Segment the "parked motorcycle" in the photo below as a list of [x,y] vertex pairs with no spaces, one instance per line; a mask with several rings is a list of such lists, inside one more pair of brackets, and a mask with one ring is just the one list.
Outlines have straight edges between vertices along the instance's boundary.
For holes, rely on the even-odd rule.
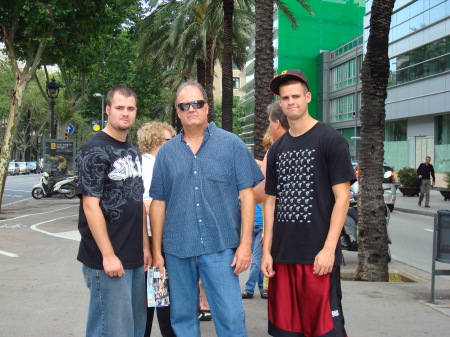
[[[350,186],[350,203],[344,226],[341,233],[340,240],[341,245],[343,249],[351,251],[358,251],[358,216],[357,205],[359,185],[357,181]],[[385,212],[386,226],[388,226],[390,219],[390,210],[385,203]],[[388,261],[391,261],[390,249],[388,247]],[[388,244],[391,244],[391,241],[389,237],[389,232],[387,232],[388,240]],[[389,171],[384,174],[386,175],[389,174],[390,176],[393,172]]]
[[77,180],[78,176],[64,177],[59,178],[54,176],[53,171],[50,175],[46,172],[44,172],[41,177],[38,184],[34,186],[31,193],[33,198],[38,199],[45,197],[50,197],[54,195],[61,194],[70,199],[76,197]]

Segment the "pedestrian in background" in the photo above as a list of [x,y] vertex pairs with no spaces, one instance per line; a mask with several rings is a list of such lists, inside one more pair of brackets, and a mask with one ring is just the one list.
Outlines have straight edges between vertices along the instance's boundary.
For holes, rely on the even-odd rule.
[[293,69],[273,78],[270,84],[271,91],[279,96],[278,101],[289,122],[289,130],[272,145],[267,155],[266,190],[268,197],[265,203],[265,221],[263,254],[261,268],[265,276],[271,278],[269,284],[268,314],[269,322],[268,333],[273,336],[296,335],[310,337],[327,336],[346,337],[341,301],[340,266],[343,257],[338,242],[348,209],[350,181],[355,179],[350,158],[348,145],[344,137],[331,127],[314,119],[309,115],[308,104],[312,98],[307,77],[299,69]]
[[143,218],[143,198],[142,165],[140,153],[127,139],[129,130],[135,122],[137,111],[137,96],[129,87],[119,86],[108,91],[106,102],[106,111],[108,122],[105,128],[90,139],[79,151],[76,161],[79,179],[77,192],[80,197],[79,222],[78,226],[81,236],[81,240],[77,259],[82,263],[85,282],[90,291],[90,298],[86,331],[86,336],[131,337],[142,337],[145,331],[147,303],[144,270],[151,263],[148,236],[143,234],[146,230],[146,223]]
[[[251,257],[252,234],[255,208],[253,187],[263,179],[260,169],[246,146],[237,136],[216,127],[213,122],[208,123],[208,107],[206,91],[197,82],[185,82],[177,89],[176,100],[177,113],[183,126],[182,132],[161,148],[156,159],[150,195],[153,199],[150,212],[153,241],[154,264],[161,267],[167,264],[171,282],[171,316],[172,326],[177,336],[200,336],[198,315],[199,303],[198,281],[200,276],[208,299],[218,336],[247,336],[238,275],[249,268]],[[165,261],[162,255],[161,241],[164,247]]]
[[[144,190],[143,197],[146,214],[147,230],[151,248],[151,233],[149,215],[150,205],[152,201],[149,193],[153,172],[156,155],[163,144],[173,138],[176,133],[173,127],[166,123],[156,122],[151,122],[143,125],[137,132],[138,140],[138,147],[142,155],[142,174],[144,186]],[[159,327],[162,337],[176,337],[171,326],[170,317],[170,306],[156,307],[157,316]],[[151,333],[155,308],[153,307],[147,307],[147,322],[144,337],[150,337]]]
[[[418,204],[420,207],[425,195],[425,207],[429,208],[431,186],[434,186],[435,182],[435,174],[433,166],[430,162],[431,162],[431,157],[427,155],[425,162],[420,164],[417,170],[418,177],[421,181],[420,188],[420,192]],[[431,182],[431,178],[434,180]]]

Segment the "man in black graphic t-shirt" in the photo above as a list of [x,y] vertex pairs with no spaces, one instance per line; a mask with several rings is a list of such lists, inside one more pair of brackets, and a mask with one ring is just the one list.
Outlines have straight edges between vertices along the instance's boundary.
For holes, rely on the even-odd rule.
[[148,236],[143,234],[146,230],[146,223],[143,218],[143,190],[141,157],[137,149],[127,141],[128,130],[135,123],[137,98],[134,92],[127,87],[119,86],[109,91],[107,95],[106,113],[108,117],[108,125],[86,143],[80,150],[76,160],[79,179],[77,194],[81,197],[78,229],[82,237],[77,258],[82,264],[86,284],[90,291],[90,300],[86,332],[86,336],[143,336],[146,324],[146,292],[144,269],[151,263]]
[[266,277],[270,277],[268,310],[270,335],[279,336],[295,333],[299,336],[329,336],[346,337],[341,302],[340,275],[341,250],[338,242],[345,219],[349,202],[349,182],[354,179],[347,142],[338,132],[329,126],[314,119],[309,115],[308,104],[311,100],[308,80],[304,73],[296,69],[285,71],[271,80],[270,87],[271,91],[279,96],[278,101],[289,122],[290,129],[271,146],[267,157],[266,190],[268,197],[265,207],[265,225],[263,254],[261,268]]

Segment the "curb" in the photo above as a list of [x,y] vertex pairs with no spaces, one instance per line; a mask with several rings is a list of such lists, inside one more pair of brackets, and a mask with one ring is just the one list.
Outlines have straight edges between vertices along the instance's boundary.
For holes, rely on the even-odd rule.
[[434,217],[434,215],[437,213],[435,212],[428,211],[422,210],[418,210],[407,208],[395,207],[394,210],[395,211],[414,214],[427,216]]

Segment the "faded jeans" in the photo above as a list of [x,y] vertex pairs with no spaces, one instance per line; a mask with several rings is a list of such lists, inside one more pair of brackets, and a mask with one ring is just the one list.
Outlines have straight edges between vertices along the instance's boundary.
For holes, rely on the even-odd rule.
[[166,253],[166,265],[168,270],[170,282],[171,321],[173,330],[178,337],[200,337],[200,326],[198,318],[199,302],[199,289],[198,284],[200,275],[210,307],[217,337],[246,337],[245,313],[243,307],[238,276],[234,274],[234,267],[230,266],[234,257],[235,249],[227,249],[217,253],[187,258],[182,258]]
[[431,180],[429,179],[422,179],[420,188],[419,203],[421,203],[425,195],[425,205],[429,205],[430,197],[431,184]]
[[147,315],[147,297],[144,270],[143,266],[132,269],[125,269],[125,274],[121,277],[110,277],[103,270],[99,270],[83,265],[82,268],[86,285],[90,291],[90,298],[88,316],[86,330],[86,337],[97,337],[101,336],[110,337],[142,337],[145,331]]

